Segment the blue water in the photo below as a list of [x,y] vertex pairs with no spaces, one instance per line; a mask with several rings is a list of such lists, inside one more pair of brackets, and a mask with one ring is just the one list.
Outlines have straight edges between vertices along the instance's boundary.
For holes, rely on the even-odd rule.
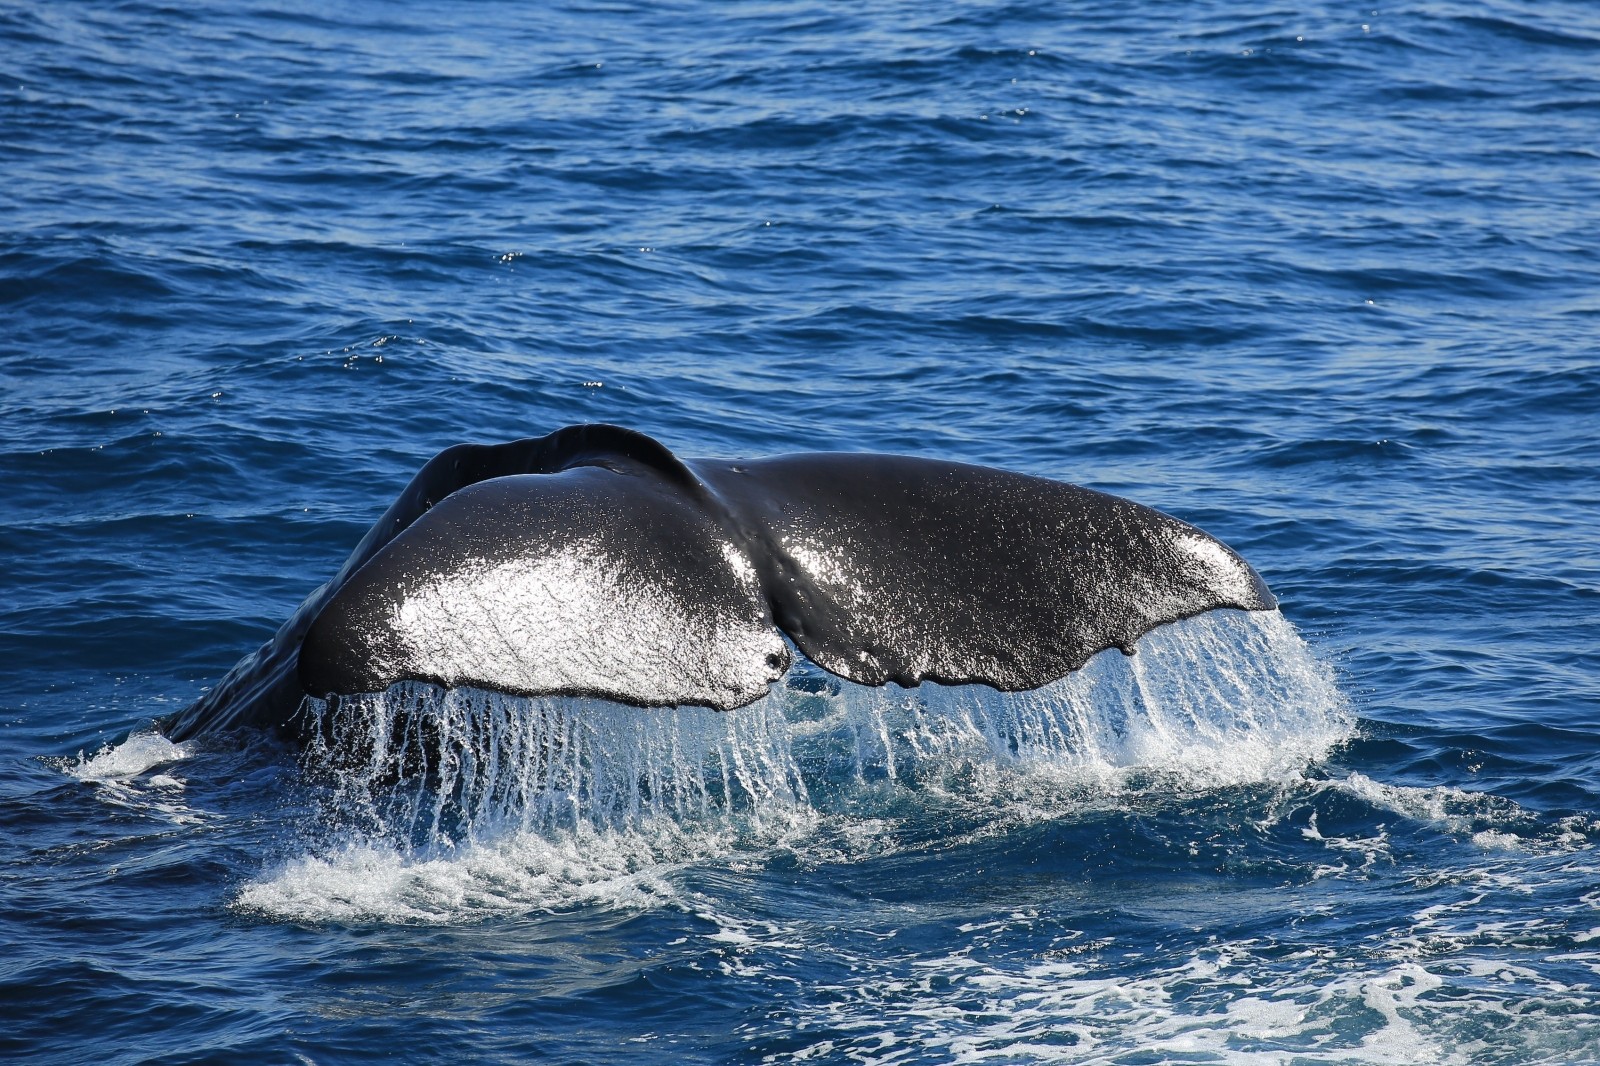
[[[0,2],[0,1056],[30,1062],[604,1062],[1563,1063],[1600,1061],[1600,20],[1587,3],[1321,4],[1254,14],[1233,4],[477,4],[345,2],[183,6]],[[452,442],[509,440],[588,420],[631,425],[690,457],[874,449],[994,464],[1121,493],[1207,528],[1251,560],[1281,598],[1285,623],[1262,629],[1222,616],[1179,624],[1037,696],[850,691],[803,672],[773,699],[732,715],[527,705],[494,711],[588,732],[564,778],[489,777],[446,794],[397,790],[382,772],[252,739],[167,745],[152,724],[198,697],[329,575],[423,460]]]

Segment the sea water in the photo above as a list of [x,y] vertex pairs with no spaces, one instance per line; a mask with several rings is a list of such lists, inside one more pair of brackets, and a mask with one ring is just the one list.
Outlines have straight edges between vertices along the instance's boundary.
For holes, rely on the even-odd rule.
[[[0,2],[0,1002],[0,1056],[28,1062],[910,1062],[1569,1063],[1600,1061],[1600,553],[1600,261],[1600,24],[1586,3],[1238,6],[1101,4],[299,3],[205,6]],[[1122,494],[1201,526],[1249,558],[1282,601],[1282,615],[1214,614],[1163,628],[1043,690],[853,688],[802,663],[766,700],[724,715],[408,687],[300,711],[318,724],[309,745],[249,733],[171,743],[158,731],[327,579],[422,462],[456,441],[504,441],[590,420],[634,426],[685,456],[733,458],[811,449],[891,451],[1002,466]]]

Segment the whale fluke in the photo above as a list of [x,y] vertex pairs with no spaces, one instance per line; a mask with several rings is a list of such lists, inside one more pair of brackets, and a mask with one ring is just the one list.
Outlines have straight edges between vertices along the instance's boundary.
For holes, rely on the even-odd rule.
[[786,635],[804,655],[829,672],[862,684],[980,683],[1004,690],[1030,689],[1054,681],[1109,647],[1128,651],[1151,628],[1218,608],[1272,610],[1277,603],[1256,571],[1218,540],[1170,516],[1127,500],[1049,479],[934,459],[855,453],[800,454],[740,462],[680,459],[650,437],[618,427],[592,424],[503,445],[456,445],[425,465],[331,581],[312,594],[271,642],[239,664],[217,687],[166,725],[175,741],[218,727],[287,727],[302,699],[376,691],[405,680],[480,687],[521,695],[593,696],[641,706],[701,705],[729,711],[759,699],[792,663]]

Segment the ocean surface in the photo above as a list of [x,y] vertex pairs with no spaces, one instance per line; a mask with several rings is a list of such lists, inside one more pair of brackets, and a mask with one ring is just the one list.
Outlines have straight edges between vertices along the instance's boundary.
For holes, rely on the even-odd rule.
[[[296,2],[198,5],[0,2],[0,1059],[32,1063],[1595,1063],[1600,1045],[1600,8],[1578,1],[1247,6],[1221,3],[506,3]],[[457,441],[499,442],[594,420],[639,428],[686,457],[872,449],[1004,466],[1125,495],[1201,526],[1249,558],[1282,600],[1281,616],[1220,612],[1167,627],[1041,691],[856,689],[803,666],[762,703],[725,715],[409,688],[372,703],[379,717],[425,703],[442,723],[430,742],[475,737],[506,757],[418,783],[397,766],[249,734],[172,744],[156,729],[262,642],[326,578],[427,457]]]

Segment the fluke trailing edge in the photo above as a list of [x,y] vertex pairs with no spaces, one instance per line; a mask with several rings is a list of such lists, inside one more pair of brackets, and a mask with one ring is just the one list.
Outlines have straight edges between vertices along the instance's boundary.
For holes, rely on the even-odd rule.
[[759,699],[790,666],[792,644],[823,669],[860,684],[983,683],[1005,691],[1038,687],[1079,668],[1098,651],[1115,647],[1127,652],[1150,629],[1219,607],[1270,611],[1277,603],[1255,570],[1219,541],[1165,514],[1117,497],[1048,479],[933,459],[854,453],[799,454],[749,461],[681,460],[648,436],[614,426],[589,424],[502,445],[457,445],[427,462],[330,581],[313,593],[269,643],[240,662],[215,688],[166,724],[175,741],[215,728],[288,726],[302,697],[380,691],[402,680],[482,687],[520,695],[594,696],[641,706],[700,705],[729,710]]

